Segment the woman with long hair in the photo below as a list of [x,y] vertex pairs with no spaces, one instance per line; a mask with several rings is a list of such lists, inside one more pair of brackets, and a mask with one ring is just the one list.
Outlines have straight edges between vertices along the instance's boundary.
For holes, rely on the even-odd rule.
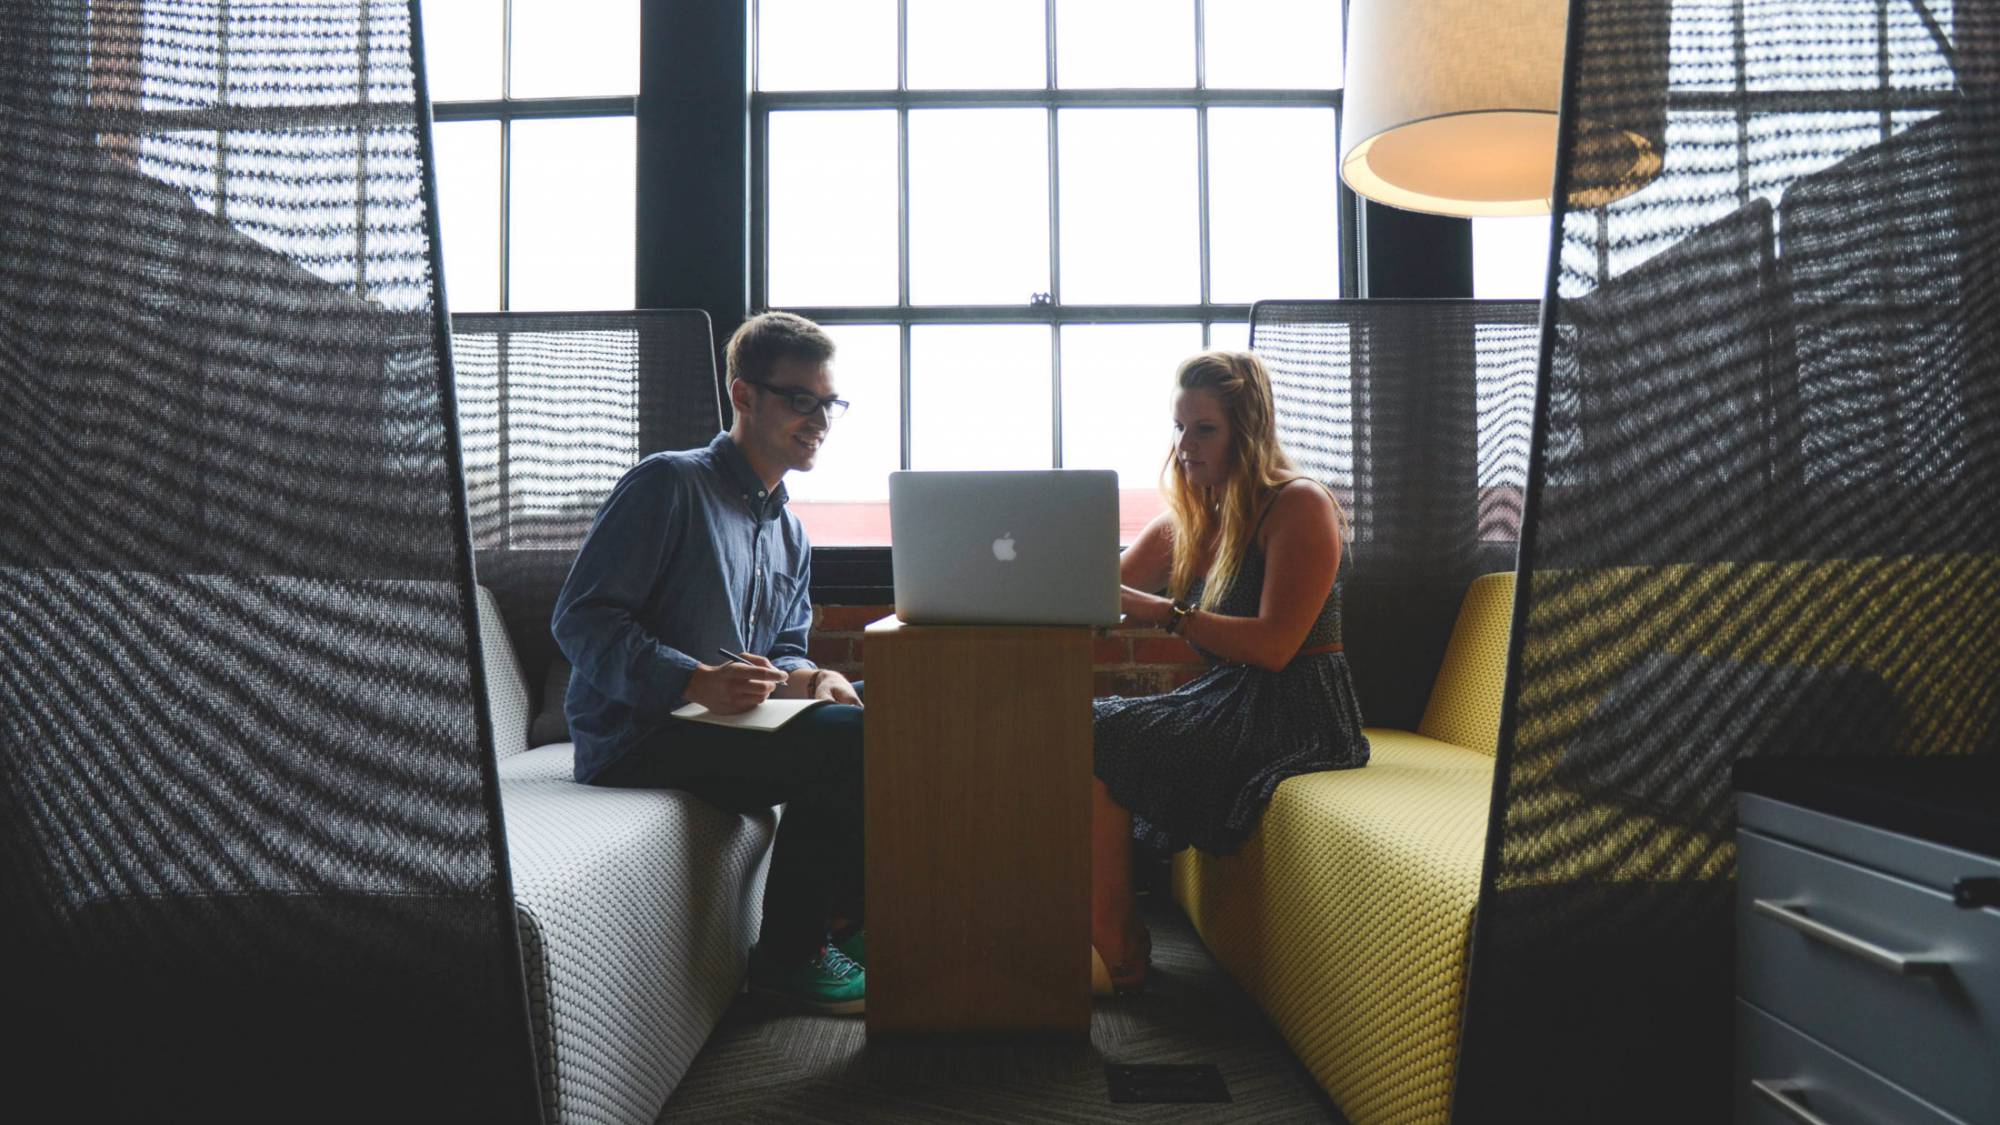
[[1122,607],[1128,622],[1161,626],[1182,636],[1212,664],[1201,677],[1167,694],[1096,701],[1094,738],[1092,931],[1094,984],[1099,992],[1136,989],[1144,984],[1151,939],[1136,912],[1130,878],[1133,841],[1166,854],[1191,845],[1218,856],[1235,852],[1252,832],[1278,783],[1296,774],[1363,766],[1370,754],[1341,642],[1336,579],[1343,557],[1344,515],[1329,490],[1294,469],[1278,441],[1271,380],[1260,359],[1249,352],[1207,351],[1180,364],[1173,410],[1176,440],[1161,473],[1169,508],[1145,528],[1121,557]]

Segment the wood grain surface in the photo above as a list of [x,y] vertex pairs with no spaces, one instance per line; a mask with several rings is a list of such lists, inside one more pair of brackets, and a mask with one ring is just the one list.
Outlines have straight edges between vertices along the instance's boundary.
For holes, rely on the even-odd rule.
[[867,1026],[869,1033],[1087,1034],[1089,1025],[1089,806],[1092,672],[1091,631],[1088,627],[904,626],[892,616],[866,629],[866,867],[869,940]]

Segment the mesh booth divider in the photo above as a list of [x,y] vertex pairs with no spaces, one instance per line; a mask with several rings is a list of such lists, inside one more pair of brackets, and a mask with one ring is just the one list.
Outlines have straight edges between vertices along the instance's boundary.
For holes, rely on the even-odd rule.
[[[1455,1105],[1457,1121],[1721,1121],[1730,1116],[1734,815],[1728,770],[1738,757],[1994,753],[2000,707],[2000,433],[2000,107],[1994,85],[2000,33],[1993,5],[1780,0],[1701,5],[1660,0],[1577,0],[1571,8],[1555,230],[1510,666]],[[1582,121],[1642,134],[1666,104],[1664,165],[1650,185],[1605,205],[1578,191]]]
[[479,657],[466,512],[439,295],[428,114],[413,6],[352,0],[246,7],[199,0],[0,2],[0,942],[14,1107],[60,1106],[48,1119],[539,1120],[541,1111]]
[[534,744],[566,740],[561,694],[568,681],[568,665],[556,650],[549,628],[555,599],[602,500],[628,469],[653,452],[704,447],[724,426],[711,320],[700,308],[577,313],[464,313],[453,315],[453,343],[473,542],[480,581],[494,591],[536,706]]
[[1474,576],[1514,568],[1525,484],[1537,354],[1538,301],[1370,300],[1258,302],[1251,314],[1252,345],[1272,373],[1282,441],[1301,468],[1332,486],[1354,523],[1341,585],[1344,635],[1363,712],[1370,725],[1415,729],[1423,712],[1466,589]]

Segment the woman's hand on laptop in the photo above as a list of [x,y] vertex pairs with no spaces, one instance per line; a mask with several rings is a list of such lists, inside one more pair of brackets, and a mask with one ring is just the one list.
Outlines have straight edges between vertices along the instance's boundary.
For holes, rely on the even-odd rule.
[[734,714],[749,710],[765,701],[777,687],[786,681],[786,674],[757,654],[746,654],[754,663],[731,662],[719,666],[699,665],[691,675],[683,694],[687,700],[698,703],[715,714]]
[[1124,624],[1129,627],[1148,626],[1157,627],[1163,625],[1169,617],[1170,599],[1122,585],[1120,595],[1121,610],[1126,618]]

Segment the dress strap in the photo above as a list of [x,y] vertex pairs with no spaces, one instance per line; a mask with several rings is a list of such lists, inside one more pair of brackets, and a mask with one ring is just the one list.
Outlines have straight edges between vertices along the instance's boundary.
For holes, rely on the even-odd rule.
[[[1298,481],[1307,480],[1320,485],[1324,490],[1326,486],[1315,478],[1302,475],[1291,479],[1278,486],[1274,491],[1272,496],[1265,504],[1250,534],[1253,541],[1260,530],[1263,523],[1282,492]],[[1332,496],[1331,490],[1327,489],[1329,496]]]

